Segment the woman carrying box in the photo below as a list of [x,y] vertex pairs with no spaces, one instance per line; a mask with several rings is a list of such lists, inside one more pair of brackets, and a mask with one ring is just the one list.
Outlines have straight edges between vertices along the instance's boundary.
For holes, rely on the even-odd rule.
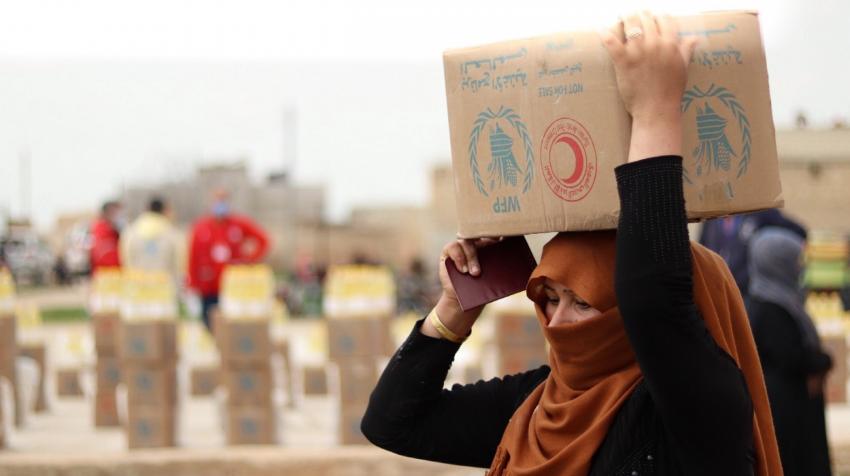
[[[490,468],[489,475],[700,475],[773,475],[782,474],[763,378],[741,298],[728,269],[717,255],[689,242],[682,186],[682,121],[679,103],[686,83],[686,69],[694,43],[681,40],[671,18],[642,14],[629,17],[602,37],[614,62],[620,93],[633,121],[628,164],[616,168],[622,213],[617,231],[560,233],[548,243],[527,287],[550,348],[549,365],[519,374],[443,390],[443,384],[455,353],[482,310],[462,312],[442,262],[439,270],[444,293],[429,317],[419,322],[389,363],[373,393],[361,426],[365,436],[378,446],[406,456],[447,463]],[[445,245],[442,259],[451,258],[462,272],[481,273],[475,250],[490,240],[462,240]]]

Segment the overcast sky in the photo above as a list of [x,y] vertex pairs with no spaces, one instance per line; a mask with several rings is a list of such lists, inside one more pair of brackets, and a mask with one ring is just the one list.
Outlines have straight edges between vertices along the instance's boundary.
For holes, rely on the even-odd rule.
[[342,219],[353,205],[388,203],[423,203],[427,196],[427,173],[432,164],[449,162],[449,145],[441,57],[445,49],[565,30],[594,28],[613,22],[619,14],[641,6],[672,13],[745,8],[759,10],[767,53],[775,119],[779,127],[789,125],[798,109],[806,110],[813,125],[827,125],[839,117],[850,117],[850,69],[848,65],[850,1],[703,1],[682,10],[679,1],[596,1],[588,3],[543,0],[414,2],[390,1],[245,1],[118,0],[0,1],[0,207],[19,215],[24,209],[20,184],[20,156],[29,155],[32,165],[31,209],[40,228],[49,227],[58,212],[90,209],[128,185],[178,179],[190,175],[198,164],[246,158],[256,179],[281,166],[284,147],[283,118],[286,107],[297,110],[297,159],[293,172],[298,182],[326,184],[331,218]]

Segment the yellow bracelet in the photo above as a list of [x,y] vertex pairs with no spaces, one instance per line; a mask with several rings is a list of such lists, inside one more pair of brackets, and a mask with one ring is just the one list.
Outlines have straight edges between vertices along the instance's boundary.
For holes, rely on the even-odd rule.
[[437,314],[436,309],[433,309],[429,315],[428,318],[431,323],[442,337],[447,340],[454,343],[459,344],[463,343],[467,338],[459,336],[446,327],[442,322]]

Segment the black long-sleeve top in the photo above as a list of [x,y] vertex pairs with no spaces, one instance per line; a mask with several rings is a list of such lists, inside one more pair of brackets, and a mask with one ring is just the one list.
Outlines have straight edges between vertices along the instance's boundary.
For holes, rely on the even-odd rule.
[[[618,413],[591,464],[590,475],[668,475],[744,475],[753,474],[752,405],[742,372],[710,335],[693,301],[692,266],[683,194],[681,157],[663,156],[623,165],[616,169],[621,208],[617,237],[615,288],[624,325],[644,378]],[[443,389],[444,381],[459,345],[420,333],[421,320],[392,358],[374,390],[362,422],[363,434],[373,443],[392,452],[411,457],[465,466],[488,467],[510,418],[523,401],[549,375],[549,366],[506,377]]]

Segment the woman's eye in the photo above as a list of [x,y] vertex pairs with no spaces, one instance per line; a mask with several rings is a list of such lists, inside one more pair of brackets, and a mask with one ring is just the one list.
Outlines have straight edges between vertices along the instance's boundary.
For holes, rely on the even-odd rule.
[[579,309],[584,311],[585,310],[591,309],[591,306],[588,304],[589,303],[576,301],[576,305]]
[[559,298],[547,297],[547,303],[550,304],[556,305],[559,304]]

